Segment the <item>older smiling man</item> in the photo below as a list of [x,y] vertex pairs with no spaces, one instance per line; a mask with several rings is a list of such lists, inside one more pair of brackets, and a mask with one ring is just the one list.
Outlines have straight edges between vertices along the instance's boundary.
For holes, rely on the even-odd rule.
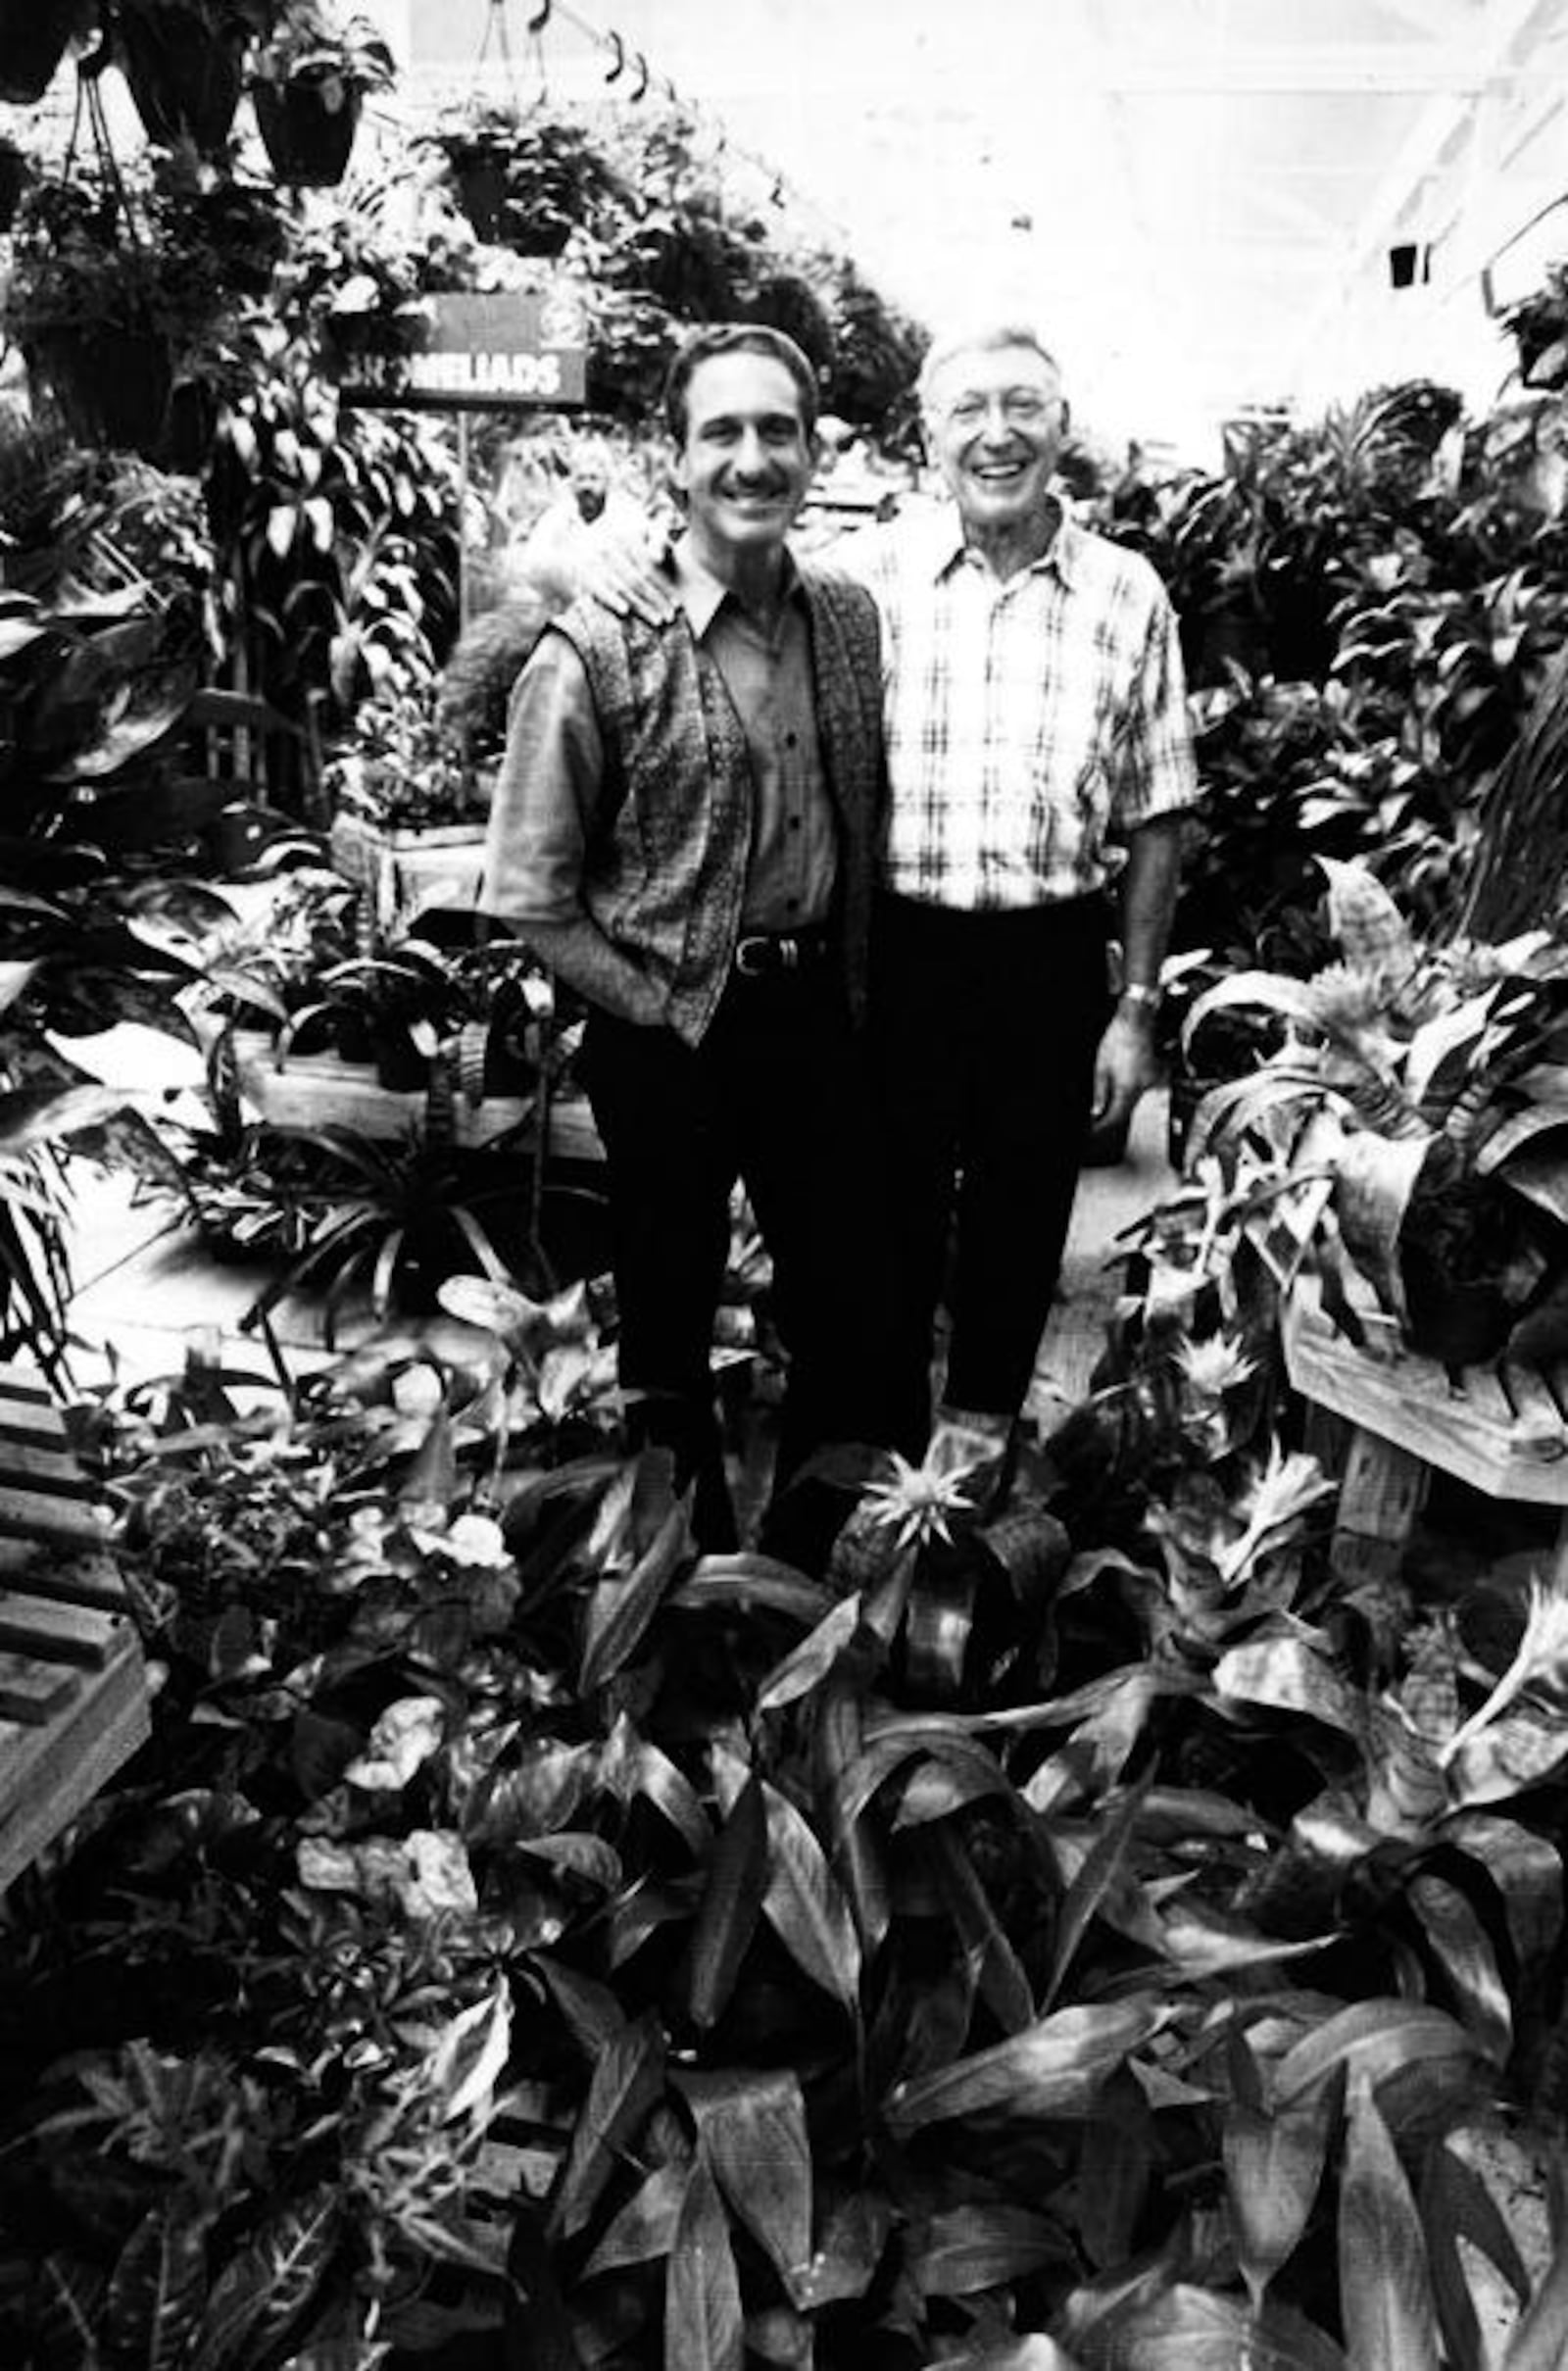
[[[1182,815],[1197,795],[1174,614],[1149,564],[1070,520],[1051,487],[1068,420],[1056,362],[1030,327],[1005,322],[933,344],[920,382],[926,432],[955,506],[845,541],[835,552],[874,592],[882,617],[891,803],[881,900],[873,935],[871,1027],[893,1144],[897,1211],[906,1268],[899,1337],[906,1406],[922,1394],[943,1280],[952,1326],[940,1434],[963,1448],[1001,1441],[1021,1409],[1054,1290],[1088,1124],[1119,1126],[1153,1074],[1158,984],[1178,881]],[[1108,887],[1118,902],[1122,990],[1113,1004],[1107,990]]]

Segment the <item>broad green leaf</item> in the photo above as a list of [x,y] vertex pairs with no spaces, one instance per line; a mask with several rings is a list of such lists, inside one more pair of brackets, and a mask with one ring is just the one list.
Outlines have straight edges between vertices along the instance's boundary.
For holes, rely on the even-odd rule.
[[842,1891],[811,1829],[796,1806],[776,1789],[763,1783],[770,1870],[762,1910],[793,1959],[806,1975],[854,2012],[858,2005],[861,1959],[859,1940]]
[[546,1987],[577,2049],[591,2058],[627,2023],[624,2012],[611,1988],[570,1968],[550,1954],[543,1954],[530,1963]]
[[624,1804],[640,1795],[654,1805],[699,1858],[706,1858],[710,1849],[711,1829],[694,1787],[682,1772],[657,1745],[639,1736],[624,1713],[620,1714],[599,1755],[601,1783]]
[[1030,2024],[1038,2013],[1028,1978],[999,1919],[963,1843],[949,1824],[937,1826],[930,1840],[931,1864],[944,1900],[952,1915],[980,1996],[1004,2031],[1015,2032]]
[[810,1629],[834,1606],[834,1596],[822,1583],[811,1579],[788,1563],[755,1553],[703,1556],[670,1594],[669,1603],[685,1607],[760,1607],[795,1618]]
[[1560,1716],[1527,1701],[1515,1701],[1466,1740],[1448,1766],[1449,1783],[1456,1803],[1461,1806],[1499,1802],[1528,1790],[1555,1771],[1568,1755],[1568,1725]]
[[[1195,2285],[1177,2283],[1157,2295],[1109,2315],[1095,2329],[1096,2346],[1087,2360],[1119,2371],[1347,2371],[1346,2359],[1329,2339],[1298,2315],[1270,2311],[1259,2319],[1234,2298]],[[1357,2360],[1353,2371],[1366,2371]]]
[[942,2371],[1081,2371],[1079,2358],[1066,2353],[1054,2340],[1038,2332],[1001,2342],[942,2357]]
[[608,2041],[594,2063],[589,2091],[574,2128],[570,2152],[553,2212],[554,2226],[566,2239],[583,2226],[612,2172],[664,2089],[663,2042],[654,2019],[644,2016]]
[[420,2073],[435,2098],[441,2119],[447,2123],[469,2114],[489,2100],[509,2058],[512,2033],[512,1996],[509,1982],[501,1976],[487,1996],[452,2016]]
[[1216,1696],[1306,1714],[1354,1738],[1366,1735],[1367,1717],[1359,1693],[1343,1681],[1328,1662],[1298,1638],[1281,1636],[1251,1642],[1224,1653],[1213,1670],[1212,1683]]
[[[1295,2106],[1270,2110],[1242,2096],[1245,2086],[1240,2080],[1225,2115],[1222,2146],[1238,2261],[1255,2305],[1260,2302],[1268,2284],[1303,2235],[1321,2181],[1331,2128],[1338,2115],[1338,2087],[1323,2085]],[[1232,2062],[1241,2056],[1257,2084],[1257,2069],[1245,2041],[1239,2035],[1233,2042]]]
[[663,2355],[664,2371],[742,2371],[744,2345],[739,2282],[724,2212],[715,2182],[701,2156],[692,2168],[676,2225],[666,2275]]
[[1511,1944],[1527,1978],[1549,1957],[1563,1929],[1563,1857],[1554,1843],[1512,1819],[1482,1812],[1459,1812],[1446,1821],[1441,1836],[1477,1861],[1502,1900]]
[[278,2212],[240,2254],[230,2260],[213,2287],[191,2362],[191,2371],[230,2371],[265,2359],[299,2323],[326,2277],[345,2228],[344,2198],[335,2184],[323,2184]]
[[840,1791],[861,1754],[862,1724],[860,1699],[841,1673],[824,1685],[817,1698],[811,1735],[813,1791],[816,1802],[828,1807],[830,1861],[845,1886],[864,1953],[869,1957],[880,1948],[891,1919],[889,1887],[881,1839],[858,1819],[844,1823],[840,1808]]
[[689,2178],[689,2165],[666,2164],[656,2167],[617,2215],[584,2266],[580,2277],[587,2279],[627,2266],[657,2260],[669,2254]]
[[1193,1977],[1210,1977],[1242,1968],[1274,1962],[1317,1951],[1334,1940],[1332,1934],[1291,1941],[1278,1941],[1264,1935],[1237,1916],[1178,1896],[1159,1919],[1159,1950],[1172,1966]]
[[828,2198],[820,2213],[814,2248],[806,2266],[791,2287],[797,2303],[803,2311],[865,2296],[883,2258],[894,2217],[887,2198],[874,2188],[854,2187]]
[[945,1745],[929,1754],[910,1771],[900,1789],[894,1826],[896,1832],[945,1819],[975,1802],[1000,1797],[1010,1800],[1013,1790],[994,1754],[980,1741],[963,1740]]
[[1460,1889],[1427,1870],[1412,1877],[1406,1890],[1433,1954],[1443,1971],[1460,2018],[1469,2031],[1479,2051],[1500,2068],[1510,2056],[1513,2041],[1512,2007],[1490,1939],[1475,1909]]
[[885,2105],[889,2126],[902,2136],[935,2122],[989,2111],[1009,2117],[1073,2116],[1087,2112],[1103,2081],[1169,2019],[1170,2011],[1151,1996],[1133,1996],[1126,2000],[1063,2008],[1001,2043],[936,2072],[896,2086]]
[[504,2345],[507,2363],[526,2366],[526,2371],[582,2371],[582,2357],[575,2343],[571,2319],[563,2295],[542,2212],[532,2199],[523,2197],[514,2201],[502,2289]]
[[1113,2073],[1102,2088],[1094,2116],[1083,2125],[1077,2174],[1077,2219],[1079,2235],[1092,2264],[1104,2268],[1123,2263],[1133,2254],[1133,2237],[1148,2197],[1157,2152],[1154,2122],[1142,2087],[1129,2071]]
[[726,1816],[713,1848],[691,1942],[686,1976],[686,2001],[691,2019],[701,2032],[712,2028],[727,2006],[760,1913],[770,1877],[767,1824],[760,1779],[751,1775]]
[[449,1507],[457,1489],[458,1471],[450,1411],[444,1404],[439,1406],[399,1488],[398,1496],[403,1506],[433,1506],[444,1509]]
[[1076,1872],[1057,1909],[1052,1958],[1040,2002],[1042,2012],[1051,2009],[1067,1969],[1090,1923],[1118,1875],[1145,1800],[1145,1789],[1134,1788],[1117,1803],[1102,1808],[1097,1839]]
[[861,1627],[861,1600],[857,1593],[837,1603],[803,1641],[766,1676],[758,1694],[755,1709],[758,1716],[778,1709],[811,1692],[831,1671],[852,1646]]
[[683,2076],[679,2085],[692,2109],[700,2143],[731,2212],[749,2231],[772,2262],[792,2296],[811,2256],[812,2167],[804,2098],[795,2073],[734,2073]]
[[1484,2364],[1488,2358],[1471,2283],[1470,2261],[1476,2249],[1509,2282],[1521,2303],[1530,2297],[1530,2280],[1512,2236],[1486,2182],[1446,2141],[1429,2149],[1423,2171],[1419,2203],[1436,2304],[1445,2342],[1453,2360],[1461,2365]]
[[965,2297],[1028,2277],[1050,2263],[1071,2263],[1071,2250],[1060,2228],[1045,2217],[1009,2203],[965,2204],[936,2214],[911,2233],[906,2245],[909,2275],[924,2297]]
[[1463,2027],[1442,2010],[1421,2003],[1376,1999],[1350,2004],[1314,2028],[1285,2053],[1275,2069],[1274,2096],[1276,2106],[1289,2106],[1344,2067],[1348,2083],[1369,2082],[1375,2089],[1386,2077],[1418,2061],[1468,2058],[1473,2048]]
[[0,1092],[0,1155],[11,1156],[101,1123],[119,1110],[124,1102],[123,1093],[99,1085],[14,1088]]
[[1338,2224],[1341,2308],[1348,2351],[1356,2371],[1440,2371],[1436,2312],[1419,2217],[1403,2169],[1369,2087],[1362,2082],[1352,2094],[1347,2140],[1341,2172]]
[[144,2213],[120,2251],[109,2280],[101,2330],[111,2359],[134,2363],[140,2371],[177,2371],[186,2361],[208,2296],[206,2247],[210,2217],[200,2211],[191,2193],[177,2189]]
[[1568,2358],[1568,2232],[1558,2236],[1554,2254],[1536,2296],[1515,2328],[1503,2360],[1502,2371],[1559,2371]]
[[627,1575],[601,1580],[586,1605],[579,1688],[587,1694],[618,1673],[635,1650],[692,1548],[689,1520],[684,1504],[676,1503],[665,1515],[654,1539]]

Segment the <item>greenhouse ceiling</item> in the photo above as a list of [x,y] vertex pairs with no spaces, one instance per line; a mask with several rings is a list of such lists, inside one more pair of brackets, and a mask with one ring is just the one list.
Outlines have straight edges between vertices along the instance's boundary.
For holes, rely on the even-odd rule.
[[[1567,249],[1568,74],[1568,0],[382,0],[379,9],[424,93],[509,83],[525,99],[614,101],[678,92],[808,235],[843,243],[889,292],[926,321],[975,307],[1023,305],[1051,330],[1085,411],[1109,431],[1192,440],[1238,409],[1282,402],[1310,407],[1391,378],[1430,372],[1488,402],[1503,380],[1508,354],[1486,308],[1535,284],[1544,259]],[[1414,278],[1396,287],[1390,251],[1402,248]]]

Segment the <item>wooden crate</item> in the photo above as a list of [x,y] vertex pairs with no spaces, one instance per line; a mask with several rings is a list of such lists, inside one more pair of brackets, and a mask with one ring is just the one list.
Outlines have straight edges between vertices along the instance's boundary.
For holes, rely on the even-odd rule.
[[1387,1568],[1402,1555],[1432,1470],[1445,1472],[1494,1500],[1554,1507],[1565,1510],[1558,1534],[1557,1566],[1568,1577],[1568,1363],[1543,1373],[1502,1361],[1452,1371],[1400,1346],[1385,1346],[1374,1356],[1350,1344],[1324,1316],[1314,1282],[1297,1285],[1286,1308],[1283,1336],[1290,1384],[1312,1408],[1327,1411],[1351,1426],[1336,1527],[1335,1563],[1345,1576]]
[[2,1891],[76,1814],[150,1734],[145,1663],[121,1574],[105,1549],[105,1527],[90,1501],[90,1487],[69,1447],[63,1423],[41,1379],[19,1367],[0,1367],[0,1887]]
[[[427,1090],[402,1091],[384,1087],[370,1066],[346,1063],[331,1056],[276,1058],[275,1040],[262,1032],[235,1032],[233,1040],[236,1084],[242,1102],[256,1117],[279,1129],[312,1132],[327,1127],[347,1129],[373,1139],[418,1139],[429,1131],[432,1102]],[[529,1146],[534,1098],[488,1097],[472,1103],[459,1091],[441,1108],[440,1126],[450,1126],[450,1141],[465,1149],[479,1149],[521,1127],[520,1147]],[[557,1160],[601,1161],[604,1153],[585,1099],[570,1096],[551,1104],[547,1152]]]
[[483,824],[437,827],[421,830],[389,830],[354,815],[340,815],[331,824],[328,845],[333,865],[361,890],[375,929],[385,932],[430,908],[468,910],[477,905],[486,836]]

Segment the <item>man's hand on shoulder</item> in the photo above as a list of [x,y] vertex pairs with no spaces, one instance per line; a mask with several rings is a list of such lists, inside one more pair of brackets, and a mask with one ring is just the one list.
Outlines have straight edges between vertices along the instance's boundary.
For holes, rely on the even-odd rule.
[[631,529],[602,536],[586,558],[577,588],[580,596],[594,599],[617,617],[635,616],[648,625],[662,625],[674,615],[676,604],[662,566],[669,552],[669,535],[663,523],[646,519]]

